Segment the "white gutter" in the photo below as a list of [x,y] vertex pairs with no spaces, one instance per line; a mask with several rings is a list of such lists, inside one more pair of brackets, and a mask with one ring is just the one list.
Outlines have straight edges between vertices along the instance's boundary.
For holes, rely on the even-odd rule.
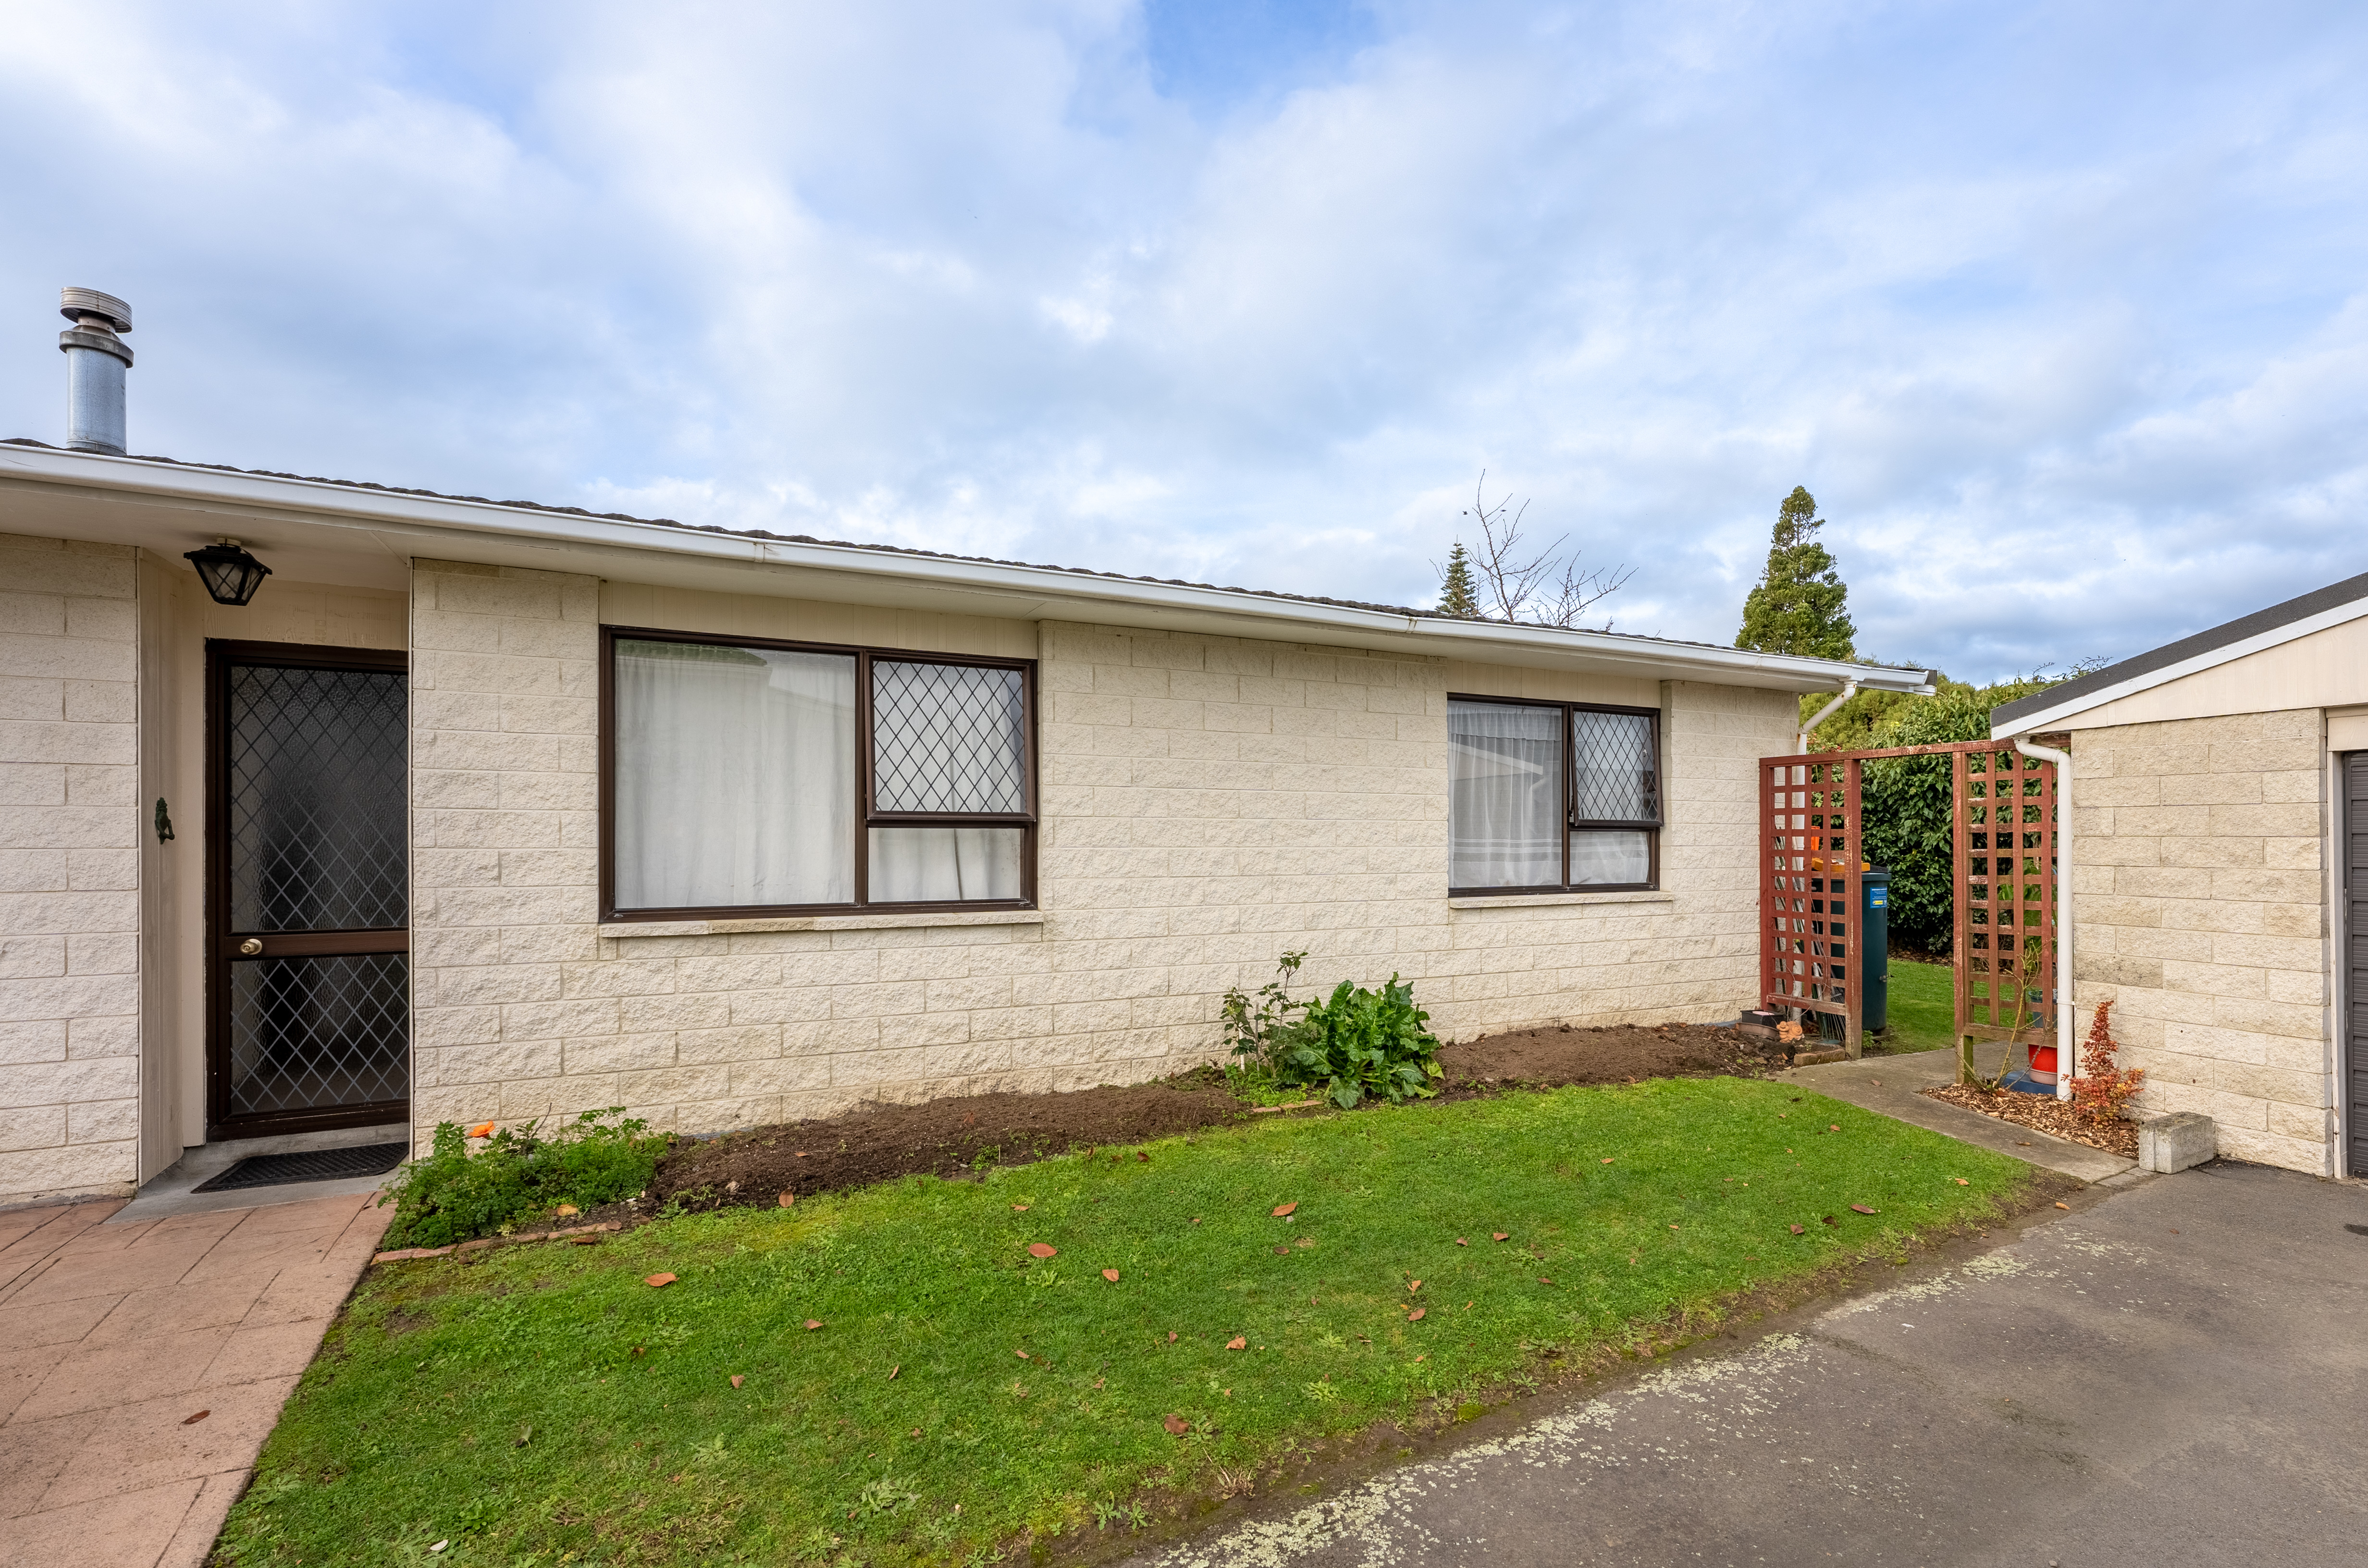
[[2073,942],[2073,835],[2071,756],[2065,751],[2031,743],[2026,733],[2013,736],[2014,750],[2024,756],[2054,764],[2056,769],[2055,877],[2056,1013],[2057,1074],[2056,1098],[2070,1101],[2075,1062],[2072,951]]
[[1801,726],[1796,737],[1796,754],[1806,754],[1810,748],[1810,738],[1815,730],[1827,718],[1854,696],[1860,688],[1860,679],[1854,676],[1846,680],[1840,692],[1812,718]]
[[1674,666],[1710,680],[1741,674],[1769,677],[1800,690],[1827,689],[1846,679],[1870,688],[1930,695],[1929,673],[1600,632],[1427,616],[1276,597],[1243,590],[1107,576],[1088,572],[912,554],[852,545],[807,543],[644,521],[550,512],[527,506],[405,494],[324,481],[229,472],[134,458],[115,458],[36,448],[0,446],[0,482],[72,487],[277,515],[320,526],[440,537],[449,550],[461,537],[509,538],[560,551],[593,546],[649,551],[748,565],[803,568],[1044,599],[1124,604],[1153,610],[1225,616],[1437,643],[1439,655],[1502,661],[1526,654],[1578,655],[1667,676]]

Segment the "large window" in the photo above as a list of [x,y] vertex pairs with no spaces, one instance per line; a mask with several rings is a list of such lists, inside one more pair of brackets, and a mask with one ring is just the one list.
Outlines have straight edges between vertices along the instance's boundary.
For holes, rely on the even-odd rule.
[[1657,886],[1661,795],[1656,713],[1649,710],[1451,697],[1449,706],[1451,768],[1451,893],[1649,889]]
[[880,906],[1030,906],[1034,892],[1032,668],[1030,665],[609,629],[604,632],[602,869],[604,916],[623,919],[771,914]]

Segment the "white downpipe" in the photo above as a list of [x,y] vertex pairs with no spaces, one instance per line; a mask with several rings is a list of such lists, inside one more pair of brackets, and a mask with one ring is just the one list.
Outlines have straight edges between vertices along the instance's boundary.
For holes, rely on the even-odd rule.
[[1846,678],[1841,691],[1812,718],[1801,727],[1796,737],[1796,754],[1806,754],[1810,748],[1810,734],[1828,717],[1858,692],[1860,684],[1859,679],[1853,676]]
[[2071,1099],[2071,1080],[2076,1070],[2072,976],[2073,899],[2073,835],[2071,757],[2065,750],[2032,744],[2025,734],[2013,737],[2014,749],[2023,756],[2054,764],[2056,768],[2056,968],[2058,1074],[2056,1096],[2061,1102]]

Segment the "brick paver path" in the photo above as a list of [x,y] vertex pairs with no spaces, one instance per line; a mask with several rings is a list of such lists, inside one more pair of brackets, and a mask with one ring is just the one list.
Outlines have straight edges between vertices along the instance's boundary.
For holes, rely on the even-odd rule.
[[73,1563],[75,1568],[201,1564],[287,1396],[370,1255],[392,1213],[356,1195],[112,1226],[101,1223],[122,1205],[109,1201],[0,1213],[0,1565]]

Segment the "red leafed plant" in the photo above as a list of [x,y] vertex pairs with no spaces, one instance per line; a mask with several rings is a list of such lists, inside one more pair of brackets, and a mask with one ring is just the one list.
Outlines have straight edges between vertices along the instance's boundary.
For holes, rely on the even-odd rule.
[[2125,1104],[2142,1090],[2146,1074],[2144,1068],[2123,1069],[2116,1062],[2118,1044],[2112,1038],[2108,1018],[2112,1003],[2108,999],[2098,1006],[2088,1036],[2081,1048],[2078,1064],[2086,1071],[2071,1079],[2072,1101],[2077,1110],[2093,1123],[2105,1124],[2120,1119]]

